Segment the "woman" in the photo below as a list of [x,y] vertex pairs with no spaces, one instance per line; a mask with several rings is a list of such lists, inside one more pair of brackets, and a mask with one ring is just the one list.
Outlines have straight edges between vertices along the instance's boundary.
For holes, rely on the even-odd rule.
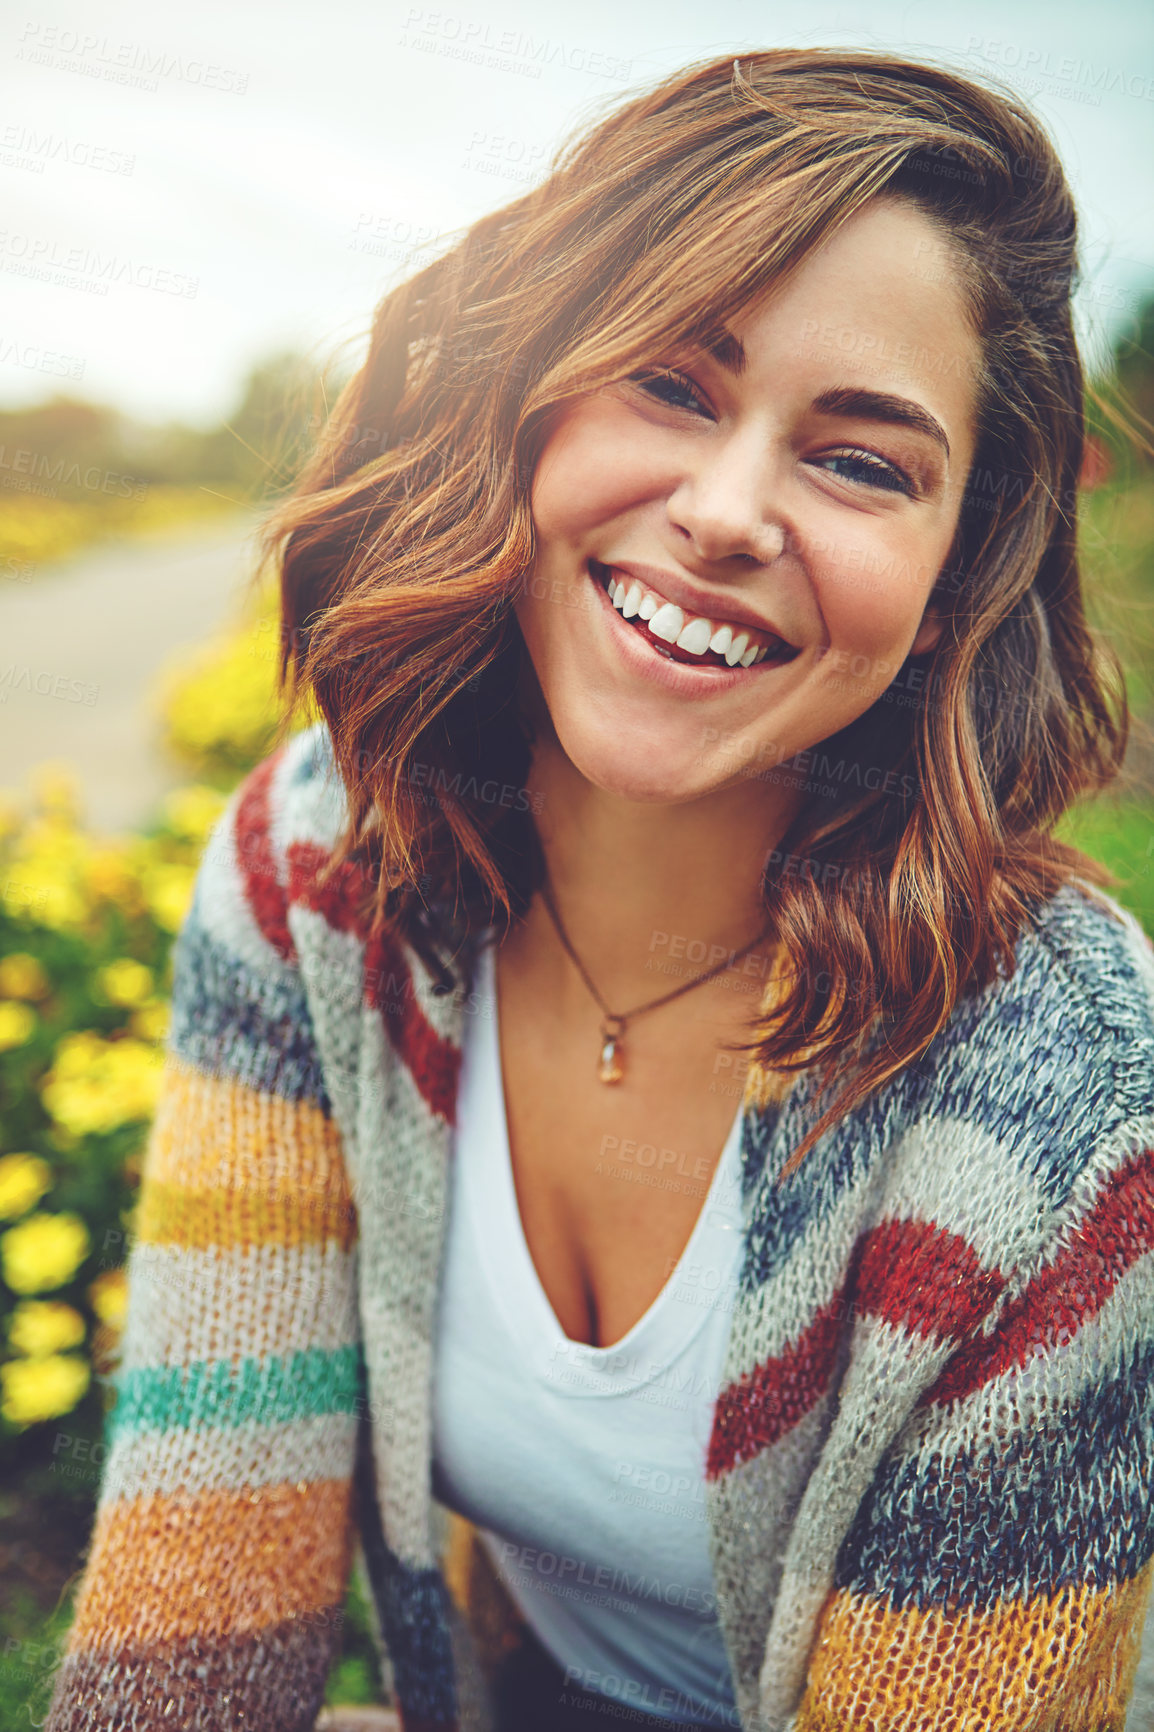
[[617,109],[562,155],[544,186],[475,225],[454,250],[384,298],[367,360],[267,540],[281,567],[287,656],[324,715],[247,779],[208,850],[178,953],[169,1078],[146,1161],[105,1487],[48,1726],[311,1727],[335,1651],[355,1540],[405,1728],[583,1729],[606,1726],[1122,1728],[1132,1692],[1152,1568],[1154,957],[1136,922],[1099,889],[1106,875],[1050,834],[1062,810],[1118,772],[1128,718],[1083,616],[1074,543],[1083,385],[1070,319],[1076,220],[1061,169],[1039,125],[1010,99],[941,70],[871,53],[800,49],[696,66]]

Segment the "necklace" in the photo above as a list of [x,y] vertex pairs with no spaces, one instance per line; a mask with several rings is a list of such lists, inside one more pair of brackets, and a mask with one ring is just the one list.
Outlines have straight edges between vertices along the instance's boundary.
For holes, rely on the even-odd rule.
[[564,948],[574,963],[603,1014],[600,1030],[600,1051],[597,1075],[603,1084],[616,1084],[624,1078],[624,1036],[628,1022],[638,1015],[668,1002],[712,978],[747,954],[768,935],[772,921],[743,949],[727,956],[713,968],[676,988],[671,992],[623,1013],[614,1013],[607,1006],[574,950],[566,934],[547,885],[542,885],[542,897]]

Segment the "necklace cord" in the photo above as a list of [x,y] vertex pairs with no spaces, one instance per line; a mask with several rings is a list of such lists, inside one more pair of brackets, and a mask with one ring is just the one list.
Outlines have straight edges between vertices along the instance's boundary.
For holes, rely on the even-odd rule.
[[581,975],[584,982],[606,1018],[620,1024],[623,1032],[627,1022],[637,1015],[671,1001],[712,978],[754,949],[769,933],[772,921],[768,922],[759,934],[741,950],[730,954],[713,968],[684,983],[673,991],[624,1013],[612,1012],[595,986],[567,936],[555,906],[548,883],[542,885],[542,898],[556,928],[560,941]]

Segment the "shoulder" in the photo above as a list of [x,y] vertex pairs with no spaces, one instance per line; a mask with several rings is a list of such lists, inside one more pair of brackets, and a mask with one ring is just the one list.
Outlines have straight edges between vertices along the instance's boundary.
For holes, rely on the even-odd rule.
[[1154,948],[1136,919],[1105,893],[1074,880],[1040,907],[1017,940],[1014,970],[960,1001],[950,1021],[905,1078],[908,1119],[927,1158],[956,1144],[961,1178],[987,1196],[998,1193],[1010,1216],[1026,1200],[1054,1220],[1083,1193],[1090,1193],[1154,1148]]
[[1020,955],[1026,966],[1022,985],[1027,994],[1033,981],[1064,999],[1086,1042],[1095,1042],[1116,1066],[1133,1063],[1148,1067],[1154,1052],[1154,944],[1133,914],[1123,908],[1107,893],[1077,880],[1064,886],[1041,910],[1035,925],[1019,944]]
[[295,1100],[311,1099],[327,1110],[327,1098],[314,1038],[291,909],[296,898],[305,896],[341,827],[343,797],[324,731],[314,728],[294,737],[250,772],[231,796],[202,853],[192,904],[175,945],[170,1046],[172,1053],[208,1073]]
[[[190,922],[198,929],[216,934],[239,959],[262,967],[295,961],[287,914],[294,901],[307,900],[347,821],[347,803],[326,726],[319,724],[297,734],[250,771],[231,796],[202,854]],[[334,895],[348,889],[347,874]]]
[[1086,1084],[1090,1073],[1124,1105],[1149,1109],[1154,1053],[1154,947],[1136,918],[1106,893],[1077,879],[1066,884],[1035,912],[1017,940],[1014,970],[968,1000],[959,1019],[979,1053],[1015,1066],[1024,1081],[1068,1101]]

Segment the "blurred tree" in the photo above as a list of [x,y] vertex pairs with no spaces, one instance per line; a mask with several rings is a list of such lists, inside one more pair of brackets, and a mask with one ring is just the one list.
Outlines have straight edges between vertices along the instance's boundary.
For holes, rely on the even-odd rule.
[[1142,304],[1133,332],[1121,340],[1115,351],[1114,372],[1119,386],[1136,412],[1149,427],[1154,427],[1154,295]]
[[333,388],[311,360],[294,351],[283,351],[260,362],[249,372],[235,410],[220,427],[202,436],[198,458],[201,478],[229,479],[245,498],[257,502],[289,486],[324,420],[326,395]]
[[1116,340],[1108,373],[1093,382],[1087,408],[1087,428],[1092,441],[1100,449],[1090,463],[1111,476],[1137,478],[1154,465],[1154,294],[1142,301],[1131,329]]
[[109,407],[62,395],[38,405],[0,411],[0,489],[66,500],[90,499],[97,494],[131,496],[151,484],[209,487],[248,503],[257,503],[288,486],[315,440],[340,384],[308,357],[291,349],[268,356],[249,370],[235,408],[220,425],[204,430],[173,421],[160,427],[142,422]]

